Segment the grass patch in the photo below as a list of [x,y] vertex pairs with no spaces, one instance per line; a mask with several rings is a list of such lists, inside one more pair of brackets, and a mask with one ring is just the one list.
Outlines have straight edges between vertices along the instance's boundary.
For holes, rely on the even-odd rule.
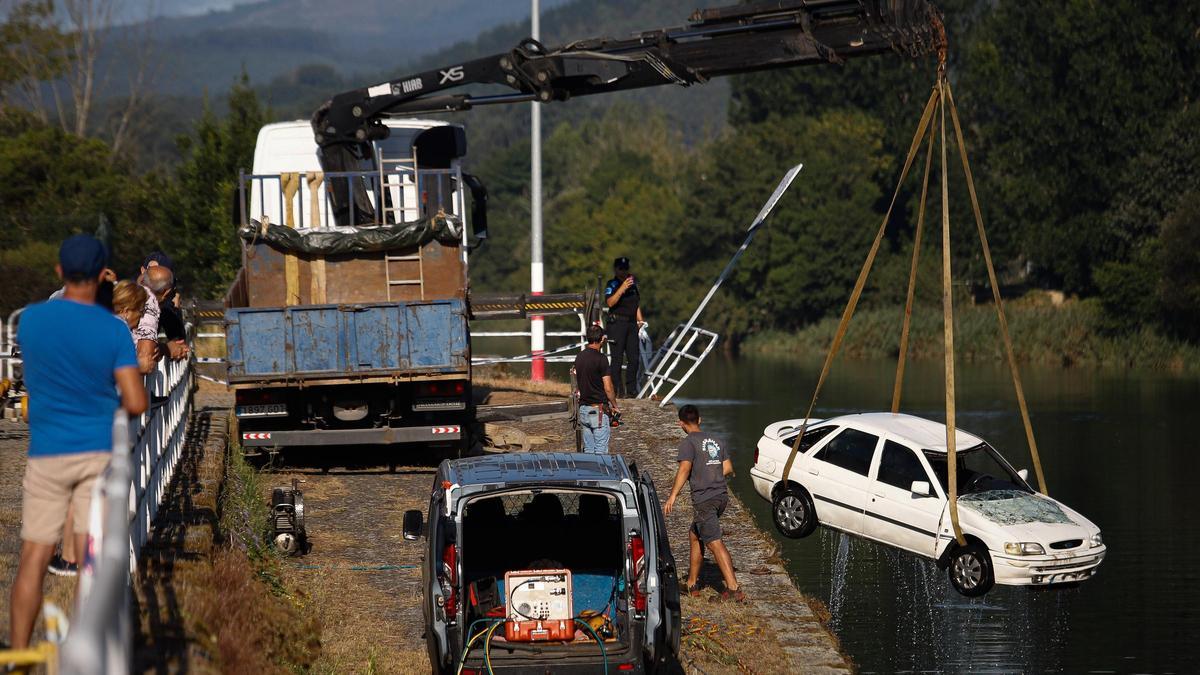
[[237,444],[231,443],[227,454],[225,477],[219,501],[219,521],[224,545],[214,555],[205,587],[209,590],[195,608],[198,622],[207,635],[209,649],[222,673],[300,672],[309,670],[320,654],[320,626],[305,597],[289,591],[283,582],[280,559],[269,544],[269,507],[262,498],[259,473],[245,461]]
[[[1200,346],[1169,338],[1147,327],[1120,336],[1102,332],[1100,307],[1094,302],[1073,300],[1058,306],[1033,299],[1022,299],[1004,304],[1018,361],[1050,365],[1157,369],[1175,372],[1200,372]],[[864,308],[854,314],[839,355],[854,359],[895,358],[898,354],[903,309],[899,307]],[[961,305],[955,308],[955,355],[963,361],[1002,361],[1006,358],[993,305]],[[750,336],[741,347],[750,354],[808,356],[826,353],[837,328],[838,317],[830,317],[795,332],[769,331]],[[943,351],[942,312],[927,306],[914,309],[908,356],[914,359],[941,358]]]

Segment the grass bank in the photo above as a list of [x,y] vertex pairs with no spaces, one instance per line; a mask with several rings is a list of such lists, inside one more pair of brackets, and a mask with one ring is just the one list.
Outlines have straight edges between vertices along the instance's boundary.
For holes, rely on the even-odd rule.
[[[1100,309],[1094,302],[1071,300],[1059,305],[1028,299],[1005,303],[1006,315],[1019,361],[1050,365],[1159,369],[1175,372],[1200,372],[1200,346],[1168,338],[1146,327],[1124,335],[1106,335],[1100,328]],[[903,308],[899,307],[861,308],[853,317],[839,356],[850,358],[894,358],[898,355]],[[1005,357],[993,304],[955,306],[955,343],[957,358],[968,361],[1002,361]],[[832,341],[840,317],[830,317],[795,332],[769,331],[750,336],[741,346],[743,353],[779,356],[824,354]],[[940,309],[925,307],[914,310],[908,355],[913,359],[941,358],[943,351],[943,329]]]

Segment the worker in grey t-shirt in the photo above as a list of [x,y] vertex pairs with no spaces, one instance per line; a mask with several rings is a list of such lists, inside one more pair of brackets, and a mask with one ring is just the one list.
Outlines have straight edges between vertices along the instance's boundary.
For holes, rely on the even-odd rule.
[[734,472],[725,441],[716,435],[703,432],[700,427],[701,421],[697,407],[689,404],[679,408],[680,427],[688,434],[679,445],[677,459],[679,466],[670,494],[664,506],[667,516],[673,510],[675,502],[685,483],[690,483],[693,505],[693,523],[689,531],[690,549],[688,591],[693,597],[700,597],[699,575],[705,546],[712,552],[723,577],[725,587],[720,593],[721,598],[745,601],[745,594],[741,591],[735,576],[731,557],[721,538],[720,518],[728,504],[726,477]]

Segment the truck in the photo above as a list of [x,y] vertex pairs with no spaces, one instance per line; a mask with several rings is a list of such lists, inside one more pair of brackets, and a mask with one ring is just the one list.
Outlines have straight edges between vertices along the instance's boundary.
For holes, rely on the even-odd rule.
[[[234,394],[239,438],[247,455],[272,455],[284,446],[426,444],[461,451],[470,441],[472,410],[471,359],[467,309],[467,252],[487,235],[482,187],[462,171],[465,140],[462,127],[442,121],[408,119],[389,122],[390,137],[370,143],[369,154],[336,171],[323,171],[308,121],[269,123],[258,134],[252,172],[240,177],[239,201],[242,265],[224,300],[227,381]],[[334,194],[350,195],[355,198],[335,203]],[[466,205],[470,197],[478,207],[469,214]]]
[[[944,63],[946,39],[939,11],[925,0],[774,0],[696,10],[686,26],[639,32],[628,38],[588,38],[553,48],[529,38],[505,52],[411,74],[337,94],[320,106],[310,120],[266,126],[259,135],[252,174],[240,176],[239,202],[243,265],[225,300],[228,381],[236,395],[236,415],[243,447],[260,453],[297,445],[427,443],[467,446],[472,419],[469,319],[488,312],[472,313],[467,253],[486,238],[486,189],[461,168],[467,141],[462,127],[448,122],[403,118],[407,115],[468,111],[483,105],[562,102],[572,98],[670,84],[690,87],[718,76],[828,63],[888,53],[915,57],[936,52]],[[462,87],[487,87],[472,93],[449,93]],[[469,219],[465,209],[468,191],[473,202]]]

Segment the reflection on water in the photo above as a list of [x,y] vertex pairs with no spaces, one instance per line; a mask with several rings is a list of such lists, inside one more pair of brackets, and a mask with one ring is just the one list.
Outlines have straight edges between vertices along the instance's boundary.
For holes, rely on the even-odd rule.
[[[791,573],[803,590],[828,602],[835,632],[862,672],[1200,672],[1200,526],[1192,498],[1200,472],[1200,454],[1188,425],[1200,400],[1200,381],[1157,373],[1103,372],[1026,367],[1023,377],[1051,494],[1101,526],[1110,551],[1097,576],[1076,588],[1052,591],[999,587],[978,600],[958,596],[932,561],[823,529],[801,541],[778,536]],[[753,493],[748,474],[754,446],[765,424],[803,414],[820,365],[761,360],[722,361],[714,356],[684,389],[699,406],[706,424],[731,436],[738,473],[733,486],[765,529],[773,533],[768,504]],[[1030,464],[1006,369],[1000,367],[958,364],[958,425],[988,440],[1019,469]],[[894,364],[841,362],[835,366],[816,414],[822,417],[889,407]],[[940,363],[910,363],[904,411],[943,420]]]

